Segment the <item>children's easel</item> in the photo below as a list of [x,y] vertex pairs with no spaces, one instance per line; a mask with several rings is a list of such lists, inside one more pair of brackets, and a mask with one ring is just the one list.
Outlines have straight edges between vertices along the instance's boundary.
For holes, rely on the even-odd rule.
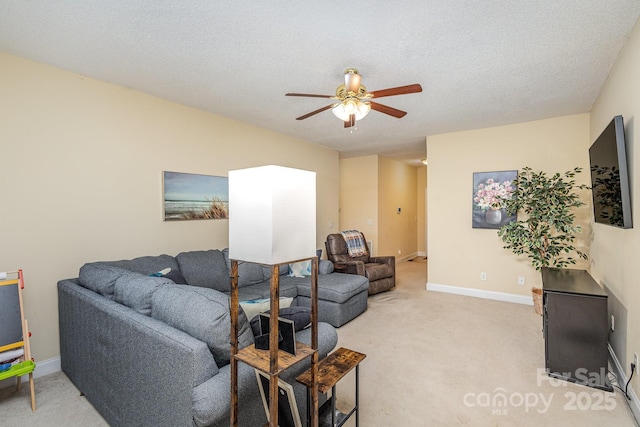
[[[24,316],[24,312],[22,291],[24,283],[22,270],[11,272],[0,272],[0,380],[17,377],[17,390],[20,390],[21,382],[21,376],[29,374],[29,380],[32,412],[36,410],[35,393],[33,375],[35,364],[31,357],[29,339],[30,334],[28,330],[27,321]],[[7,277],[16,277],[11,280]]]

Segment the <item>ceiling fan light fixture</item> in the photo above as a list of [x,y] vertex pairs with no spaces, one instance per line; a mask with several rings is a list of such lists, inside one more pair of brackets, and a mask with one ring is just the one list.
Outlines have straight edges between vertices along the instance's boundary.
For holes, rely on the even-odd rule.
[[358,100],[357,105],[356,120],[359,120],[363,118],[371,111],[371,107],[370,102],[364,102],[360,100]]
[[338,118],[343,121],[349,121],[352,114],[355,115],[355,121],[360,120],[366,116],[370,111],[371,107],[369,102],[364,102],[358,99],[349,98],[333,107],[332,110],[333,114]]

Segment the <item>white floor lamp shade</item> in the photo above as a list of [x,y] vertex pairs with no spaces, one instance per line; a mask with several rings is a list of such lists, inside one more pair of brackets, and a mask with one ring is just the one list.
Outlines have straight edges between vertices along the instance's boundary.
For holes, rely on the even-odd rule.
[[229,171],[229,258],[237,260],[273,265],[316,256],[316,173],[302,170],[272,165]]

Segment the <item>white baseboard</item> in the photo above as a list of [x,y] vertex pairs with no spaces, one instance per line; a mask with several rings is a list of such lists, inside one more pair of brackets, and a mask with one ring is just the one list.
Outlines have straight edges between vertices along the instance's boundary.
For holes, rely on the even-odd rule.
[[44,376],[55,373],[61,370],[61,360],[59,356],[53,358],[42,361],[36,361],[36,367],[34,371],[34,377],[36,378]]
[[426,290],[431,291],[440,292],[473,297],[521,304],[533,306],[533,297],[492,291],[483,290],[471,288],[466,288],[454,286],[431,283],[427,282],[426,286]]
[[414,252],[414,253],[400,257],[396,256],[396,262],[404,262],[414,258],[417,256],[417,252]]
[[[615,374],[617,378],[618,385],[624,389],[625,384],[627,383],[628,379],[626,375],[625,370],[621,365],[619,360],[616,355],[611,345],[608,344],[609,353],[613,362],[612,368],[616,371]],[[640,424],[640,401],[634,391],[633,388],[629,388],[627,392],[631,399],[627,401],[634,417],[636,421],[636,423]]]
[[[42,361],[36,361],[36,366],[33,372],[34,378],[38,378],[61,371],[61,362],[60,357],[55,357]],[[13,377],[0,382],[0,389],[12,386],[16,383]],[[28,374],[23,376],[22,377],[22,381],[28,381]]]

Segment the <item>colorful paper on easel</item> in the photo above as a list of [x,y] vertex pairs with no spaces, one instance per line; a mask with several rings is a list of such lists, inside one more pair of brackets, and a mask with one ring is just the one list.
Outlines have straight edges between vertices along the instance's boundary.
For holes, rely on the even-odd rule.
[[24,348],[20,348],[18,349],[12,350],[0,353],[0,363],[4,363],[12,361],[18,358],[23,356],[24,352]]

